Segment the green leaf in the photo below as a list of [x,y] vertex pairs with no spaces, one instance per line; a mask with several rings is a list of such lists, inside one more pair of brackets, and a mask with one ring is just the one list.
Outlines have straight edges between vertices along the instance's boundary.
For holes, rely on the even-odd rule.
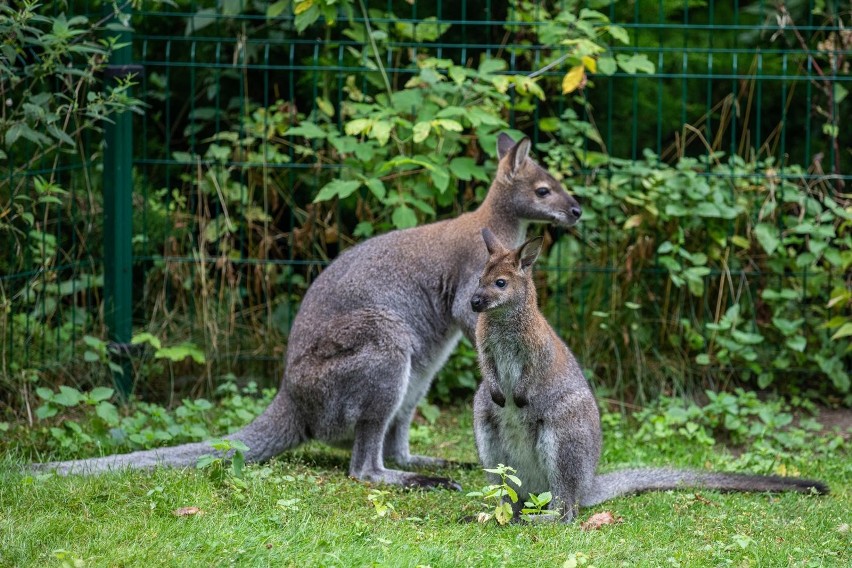
[[484,75],[496,73],[506,70],[508,66],[505,60],[499,59],[484,59],[481,63],[478,70],[480,74]]
[[36,395],[46,401],[51,401],[54,396],[54,392],[51,390],[44,387],[38,387],[36,390]]
[[36,416],[39,420],[43,420],[54,416],[58,413],[58,409],[54,406],[47,404],[39,406],[36,410]]
[[312,122],[304,121],[298,126],[290,128],[284,132],[284,136],[301,136],[308,139],[323,139],[327,137],[328,133]]
[[800,352],[804,352],[807,345],[807,341],[805,337],[798,334],[797,336],[790,338],[785,342],[786,346],[795,351]]
[[110,426],[114,426],[118,424],[120,419],[116,406],[108,402],[100,402],[96,407],[96,414]]
[[852,322],[847,322],[840,327],[837,332],[834,333],[831,337],[832,341],[838,339],[852,335]]
[[446,191],[449,185],[450,176],[447,170],[437,167],[430,170],[430,177],[441,195]]
[[431,123],[428,121],[421,121],[414,125],[413,130],[413,141],[416,143],[420,143],[424,141],[428,136],[430,132],[431,128]]
[[709,354],[703,353],[702,354],[698,354],[695,358],[696,363],[700,365],[705,366],[709,365],[711,361]]
[[314,199],[313,203],[328,201],[336,197],[343,199],[353,194],[361,185],[361,181],[353,181],[333,180],[327,184],[322,188]]
[[597,61],[597,66],[598,72],[604,75],[609,76],[614,74],[617,70],[617,65],[615,59],[609,56],[601,56]]
[[778,247],[780,243],[778,236],[779,232],[777,227],[773,225],[765,223],[759,223],[753,230],[755,237],[767,254],[773,254]]
[[105,387],[95,387],[92,391],[88,393],[88,398],[93,401],[98,402],[107,400],[113,396],[114,392],[113,388]]
[[375,122],[372,127],[370,135],[378,141],[381,146],[385,146],[389,139],[392,127],[392,122],[381,120]]
[[381,179],[375,178],[367,178],[364,183],[370,191],[377,199],[382,200],[386,197],[386,189]]
[[[610,25],[605,28],[606,30],[613,39],[620,42],[625,45],[629,44],[629,35],[627,31],[623,28],[619,26],[614,25]],[[599,66],[600,68],[600,61]]]
[[147,343],[155,349],[161,349],[161,344],[160,339],[154,335],[148,332],[140,332],[132,337],[131,342],[132,345],[136,345],[142,343]]
[[646,54],[636,54],[632,55],[618,54],[616,57],[617,64],[628,74],[635,74],[638,72],[642,72],[650,74],[654,73],[655,67]]
[[455,120],[443,118],[432,120],[432,124],[437,126],[447,131],[460,132],[464,131],[462,124]]
[[735,340],[739,343],[747,345],[756,345],[762,343],[764,340],[763,336],[758,333],[752,333],[735,330],[731,332],[731,334],[734,340]]
[[450,161],[449,167],[452,174],[457,178],[464,181],[470,181],[475,178],[484,181],[488,181],[488,177],[483,167],[477,165],[475,159],[468,157],[457,157]]
[[195,362],[201,364],[205,362],[206,358],[205,353],[192,343],[184,342],[177,346],[161,348],[155,352],[155,359],[166,359],[175,362],[179,362],[191,357]]
[[513,514],[512,508],[510,503],[504,502],[497,506],[495,510],[495,518],[500,525],[506,525],[511,521]]
[[86,350],[83,355],[83,360],[90,363],[99,362],[100,360],[100,355],[90,350]]
[[266,17],[269,19],[273,19],[281,15],[287,7],[291,2],[291,0],[278,0],[267,7]]
[[59,387],[59,392],[53,396],[51,401],[66,407],[73,407],[83,402],[84,398],[82,394],[76,389],[64,385]]
[[415,212],[409,207],[405,205],[401,205],[395,209],[392,215],[392,221],[395,227],[399,229],[404,229],[413,227],[417,225],[417,218]]

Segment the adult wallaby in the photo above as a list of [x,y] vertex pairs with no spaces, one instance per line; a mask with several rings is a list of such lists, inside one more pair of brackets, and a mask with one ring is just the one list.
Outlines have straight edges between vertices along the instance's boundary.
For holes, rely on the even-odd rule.
[[[497,142],[499,161],[496,176],[483,203],[475,210],[453,219],[373,237],[343,253],[323,271],[308,290],[290,332],[285,371],[278,395],[260,417],[228,438],[243,441],[249,448],[246,460],[263,461],[310,439],[353,444],[349,475],[359,479],[398,485],[458,487],[451,480],[385,467],[385,458],[401,466],[441,466],[444,460],[409,454],[409,428],[416,406],[463,333],[472,339],[477,318],[468,305],[486,256],[479,242],[481,228],[490,227],[507,243],[523,242],[529,222],[545,222],[567,227],[576,223],[582,213],[578,204],[548,172],[529,157],[531,142],[526,138],[517,143],[502,133]],[[124,467],[193,466],[199,456],[212,453],[209,443],[203,442],[91,459],[49,463],[42,466],[62,473],[93,472]]]
[[[516,518],[529,493],[552,492],[551,508],[557,510],[564,522],[570,522],[577,514],[578,506],[591,506],[623,494],[652,490],[692,487],[734,491],[790,491],[828,493],[828,487],[820,481],[783,477],[700,472],[687,470],[639,469],[596,475],[602,445],[599,412],[590,388],[574,356],[538,309],[531,268],[541,249],[541,238],[531,239],[512,251],[507,249],[487,227],[481,232],[489,257],[477,287],[470,300],[472,311],[480,313],[476,328],[476,342],[483,379],[474,398],[474,429],[477,448],[482,466],[493,467],[501,463],[515,468],[522,482],[513,511]],[[490,473],[495,483],[500,477]]]

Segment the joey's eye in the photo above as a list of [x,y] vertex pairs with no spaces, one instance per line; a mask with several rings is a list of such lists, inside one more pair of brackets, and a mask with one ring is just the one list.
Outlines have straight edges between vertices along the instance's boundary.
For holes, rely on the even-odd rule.
[[543,187],[538,187],[535,191],[536,195],[540,197],[544,197],[550,193],[550,189],[545,186],[541,186]]
[[498,279],[495,281],[495,285],[499,288],[504,288],[506,285],[506,280],[501,278],[502,279]]

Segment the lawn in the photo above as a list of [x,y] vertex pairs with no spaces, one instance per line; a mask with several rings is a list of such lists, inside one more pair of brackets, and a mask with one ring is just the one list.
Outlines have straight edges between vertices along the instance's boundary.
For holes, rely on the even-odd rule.
[[[476,467],[457,467],[442,471],[461,483],[465,491],[411,491],[362,484],[346,477],[347,452],[311,443],[266,464],[247,467],[242,481],[212,470],[159,470],[151,472],[122,472],[96,477],[33,476],[23,472],[21,460],[6,455],[0,466],[0,566],[214,566],[490,566],[849,566],[852,560],[850,483],[852,468],[845,446],[830,455],[806,450],[784,463],[786,470],[827,481],[833,490],[831,496],[747,494],[673,491],[625,497],[582,511],[578,522],[568,526],[459,522],[459,518],[486,510],[482,500],[465,494],[486,485],[484,474]],[[627,420],[607,419],[602,471],[635,465],[729,468],[733,459],[727,449],[669,437],[657,443],[639,443],[633,433],[636,425]],[[414,450],[466,462],[475,460],[469,409],[445,409],[435,425],[415,428]],[[620,522],[593,531],[580,528],[593,513],[610,511]]]

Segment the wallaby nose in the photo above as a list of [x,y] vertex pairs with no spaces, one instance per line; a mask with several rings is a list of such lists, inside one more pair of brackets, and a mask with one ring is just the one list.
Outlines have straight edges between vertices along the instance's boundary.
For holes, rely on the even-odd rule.
[[581,207],[577,205],[578,206],[572,206],[570,210],[572,215],[577,219],[581,218],[582,212],[582,211]]
[[483,300],[480,296],[476,295],[472,297],[470,302],[472,310],[475,312],[480,312],[482,309],[484,304]]

